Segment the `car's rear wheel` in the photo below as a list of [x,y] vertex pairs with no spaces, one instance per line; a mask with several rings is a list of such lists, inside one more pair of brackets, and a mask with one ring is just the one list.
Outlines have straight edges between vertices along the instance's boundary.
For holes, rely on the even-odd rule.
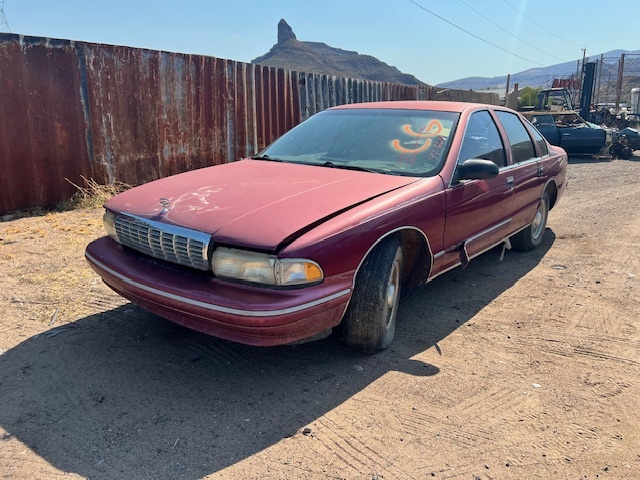
[[357,275],[354,292],[346,315],[343,321],[343,334],[345,343],[355,349],[365,353],[375,353],[388,347],[392,342],[395,335],[396,319],[402,280],[403,255],[399,237],[391,237],[386,239],[369,254]]
[[550,203],[549,193],[545,190],[537,209],[532,222],[528,227],[514,235],[510,240],[512,245],[516,250],[527,251],[537,248],[541,243],[546,227]]

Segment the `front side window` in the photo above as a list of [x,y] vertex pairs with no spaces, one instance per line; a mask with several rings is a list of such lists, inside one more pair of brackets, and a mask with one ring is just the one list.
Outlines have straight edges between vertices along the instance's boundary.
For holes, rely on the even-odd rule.
[[444,164],[452,135],[459,117],[459,113],[420,110],[372,109],[341,109],[324,111],[313,116],[284,135],[256,157],[266,159],[336,168],[359,169],[380,173],[414,176],[433,176],[438,174]]
[[529,160],[535,157],[535,149],[529,134],[517,115],[506,111],[497,111],[496,113],[506,132],[511,148],[513,156],[513,162],[518,163]]
[[506,166],[506,158],[503,144],[496,126],[491,116],[488,111],[481,111],[472,114],[466,128],[457,163],[461,164],[466,160],[474,158],[490,160],[500,167]]

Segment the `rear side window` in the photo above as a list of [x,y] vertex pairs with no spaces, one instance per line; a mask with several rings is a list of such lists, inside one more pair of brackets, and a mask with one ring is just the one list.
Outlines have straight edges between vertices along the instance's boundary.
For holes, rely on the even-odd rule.
[[530,129],[534,142],[538,149],[538,153],[540,157],[542,157],[548,154],[548,147],[546,142],[543,137],[538,130],[525,119],[525,122],[529,123]]
[[517,115],[509,112],[501,111],[495,111],[506,132],[512,150],[514,163],[520,163],[531,159],[535,157],[535,149],[532,141],[526,129]]

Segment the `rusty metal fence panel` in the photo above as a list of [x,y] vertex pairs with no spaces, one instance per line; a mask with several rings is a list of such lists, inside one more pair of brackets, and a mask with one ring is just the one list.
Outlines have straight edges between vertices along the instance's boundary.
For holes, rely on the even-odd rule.
[[67,198],[74,193],[74,187],[64,180],[65,176],[77,179],[82,175],[90,176],[92,172],[88,164],[80,159],[86,159],[85,124],[80,94],[82,80],[79,74],[78,59],[70,42],[28,38],[18,42],[11,36],[3,35],[0,47],[0,213],[26,207],[50,204],[51,200]]
[[0,33],[0,214],[32,207],[48,207],[72,196],[76,189],[67,180],[81,185],[83,175],[105,185],[118,181],[135,185],[180,172],[236,160],[254,153],[309,116],[331,106],[350,103],[384,100],[453,100],[498,103],[496,94],[449,90],[437,91],[434,87],[401,85],[298,72],[204,56]]

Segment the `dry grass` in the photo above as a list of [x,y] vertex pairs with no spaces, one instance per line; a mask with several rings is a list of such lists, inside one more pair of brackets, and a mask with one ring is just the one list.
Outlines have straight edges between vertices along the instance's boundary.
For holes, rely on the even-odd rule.
[[[3,289],[0,293],[0,308],[8,318],[20,319],[10,326],[27,335],[52,325],[60,326],[86,315],[89,308],[95,308],[94,299],[110,294],[94,272],[85,265],[83,252],[87,244],[94,239],[104,235],[101,205],[114,195],[129,188],[127,184],[101,185],[94,180],[82,177],[83,185],[77,185],[67,179],[77,190],[73,197],[48,210],[40,208],[17,212],[0,221],[0,261],[3,265]],[[121,302],[117,299],[111,301],[110,305]]]
[[27,216],[0,223],[0,260],[3,265],[3,290],[0,294],[0,308],[11,318],[20,318],[24,328],[34,328],[48,325],[56,313],[56,326],[86,315],[87,303],[101,291],[104,295],[104,288],[95,274],[84,264],[83,253],[87,243],[105,234],[102,225],[102,210],[98,208],[77,208],[70,211],[52,211],[36,216]]
[[[112,185],[102,185],[92,179],[88,179],[82,176],[85,186],[78,185],[66,178],[64,179],[78,190],[70,199],[62,201],[50,209],[39,207],[32,208],[15,212],[0,218],[0,223],[27,217],[32,217],[45,216],[53,212],[62,212],[88,208],[96,208],[100,207],[109,199],[113,196],[119,193],[132,188],[130,185],[120,182],[116,182]],[[7,242],[6,238],[0,240],[0,242]]]
[[112,185],[103,185],[98,183],[92,179],[88,179],[82,176],[86,186],[80,186],[66,179],[69,183],[76,187],[77,191],[71,199],[58,205],[55,209],[60,211],[67,210],[72,210],[78,208],[89,208],[102,206],[108,199],[117,194],[130,188],[130,185],[120,182],[116,182]]

